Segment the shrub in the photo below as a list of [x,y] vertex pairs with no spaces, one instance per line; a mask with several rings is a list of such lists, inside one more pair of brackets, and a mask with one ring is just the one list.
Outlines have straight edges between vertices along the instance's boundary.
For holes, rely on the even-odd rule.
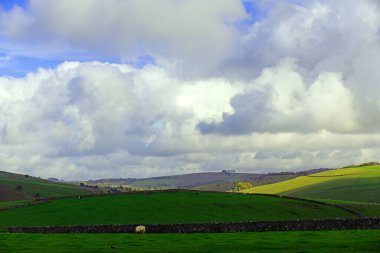
[[232,190],[233,192],[237,192],[245,189],[253,188],[253,186],[251,182],[236,182],[235,185]]

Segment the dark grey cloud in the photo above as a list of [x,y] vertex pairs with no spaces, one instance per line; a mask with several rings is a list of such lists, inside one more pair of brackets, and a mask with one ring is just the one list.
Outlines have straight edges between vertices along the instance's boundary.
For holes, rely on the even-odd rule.
[[[380,79],[379,72],[374,69],[380,65],[380,46],[379,42],[380,18],[378,5],[371,1],[342,1],[314,0],[297,5],[291,2],[282,1],[270,2],[272,9],[268,10],[267,16],[251,26],[241,40],[241,49],[223,65],[227,76],[245,81],[247,85],[246,91],[234,97],[231,102],[234,112],[230,114],[224,114],[222,122],[203,122],[198,125],[200,132],[206,134],[214,133],[227,135],[240,134],[249,134],[255,132],[306,132],[324,130],[343,133],[352,132],[376,132],[380,123],[380,109],[379,105]],[[296,80],[291,78],[297,74],[300,81]],[[285,63],[290,61],[294,64]]]

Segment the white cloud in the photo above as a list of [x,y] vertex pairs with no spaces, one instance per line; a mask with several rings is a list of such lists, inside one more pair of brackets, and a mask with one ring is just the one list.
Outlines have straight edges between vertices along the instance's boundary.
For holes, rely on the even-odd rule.
[[75,48],[80,48],[94,52],[97,56],[116,57],[128,61],[136,60],[142,56],[149,55],[155,57],[157,61],[168,66],[174,61],[177,64],[182,63],[195,69],[194,63],[203,67],[214,66],[234,48],[236,33],[233,23],[246,17],[241,1],[221,0],[211,0],[205,1],[195,0],[164,0],[160,1],[150,0],[141,1],[137,0],[84,0],[74,3],[70,0],[51,1],[47,0],[31,0],[26,11],[17,6],[8,12],[0,13],[0,30],[2,35],[19,42],[38,45],[42,43],[46,48],[57,47],[64,47],[68,44]]
[[[379,98],[380,86],[380,76],[375,66],[380,66],[380,50],[379,39],[380,21],[379,6],[373,1],[345,1],[315,0],[297,4],[290,1],[261,1],[264,6],[271,5],[266,17],[250,26],[241,39],[241,50],[224,63],[225,76],[251,83],[244,94],[240,94],[232,99],[234,114],[226,114],[222,122],[205,122],[199,125],[203,133],[243,134],[267,131],[314,131],[325,129],[335,132],[377,132],[380,118]],[[292,68],[284,65],[291,58],[295,63]]]
[[[16,78],[4,77],[0,78],[0,117],[1,147],[8,156],[17,155],[31,157],[41,156],[41,160],[47,159],[60,168],[63,164],[57,162],[70,157],[105,156],[119,151],[138,156],[169,156],[191,150],[194,135],[198,135],[195,125],[201,120],[219,119],[223,112],[232,111],[228,100],[240,91],[239,85],[233,84],[220,78],[197,81],[181,81],[169,75],[164,69],[154,66],[147,66],[140,70],[127,65],[92,62],[86,63],[66,62],[51,70],[41,69],[35,73],[31,73],[24,78]],[[206,97],[213,93],[212,100]],[[79,170],[81,166],[74,164]],[[184,100],[189,102],[184,104]]]
[[301,74],[296,71],[297,67],[292,60],[287,60],[272,68],[268,68],[264,69],[261,75],[250,84],[246,86],[245,92],[234,97],[231,102],[234,112],[232,113],[224,113],[222,122],[200,123],[198,128],[204,133],[241,134],[248,134],[254,132],[302,132],[324,130],[341,133],[358,131],[358,123],[353,106],[353,96],[349,89],[344,85],[341,75],[338,73],[321,72],[319,76],[311,84],[305,83]]
[[[255,1],[264,11],[258,21],[251,24],[235,24],[247,16],[240,1],[215,0],[205,1],[160,1],[84,0],[74,4],[68,0],[55,1],[32,0],[26,9],[16,8],[0,14],[0,33],[6,41],[0,41],[4,54],[12,57],[26,54],[34,57],[40,53],[45,58],[60,51],[87,54],[97,57],[115,57],[127,62],[136,62],[140,57],[153,56],[156,64],[139,69],[126,64],[113,64],[97,62],[66,62],[52,69],[42,68],[21,78],[0,77],[0,167],[24,173],[73,179],[81,178],[146,176],[232,168],[245,171],[289,170],[339,166],[379,159],[380,89],[380,73],[377,69],[380,64],[380,16],[378,0],[367,0]],[[7,64],[8,58],[2,58],[0,63]]]
[[[206,170],[219,170],[225,168],[235,168],[248,171],[253,169],[262,171],[268,168],[281,170],[306,166],[302,161],[311,161],[307,166],[347,163],[370,157],[376,157],[380,135],[368,133],[364,135],[331,133],[335,130],[351,130],[351,125],[340,126],[339,116],[346,122],[352,121],[350,113],[336,116],[330,101],[338,98],[344,109],[350,106],[350,94],[344,87],[338,74],[323,74],[306,89],[300,74],[291,70],[296,67],[290,62],[286,62],[276,68],[265,70],[255,84],[233,83],[225,79],[218,78],[196,81],[182,81],[172,76],[161,67],[147,66],[140,70],[127,65],[92,62],[85,63],[66,62],[51,70],[42,69],[23,78],[0,77],[0,130],[1,134],[0,151],[1,155],[0,166],[9,170],[29,174],[60,177],[68,179],[119,176],[133,177],[182,173]],[[279,122],[290,118],[298,119],[311,112],[311,124],[294,125],[298,122],[287,122],[289,129],[297,127],[297,131],[286,133],[257,133],[239,136],[203,135],[195,128],[201,121],[223,121],[222,115],[241,110],[230,106],[230,99],[243,91],[244,87],[256,92],[259,86],[269,97],[266,104],[272,108],[271,113],[283,113],[282,117],[273,117],[273,122],[269,122],[270,127],[281,129],[286,124]],[[302,134],[298,132],[311,126],[328,126],[330,130],[311,131]],[[312,162],[317,150],[330,154]],[[354,156],[348,158],[330,150],[337,150],[344,153],[356,151]],[[289,81],[286,87],[272,85],[285,78]],[[256,154],[247,160],[246,153]],[[267,156],[257,155],[265,151]],[[334,123],[335,116],[338,120]]]

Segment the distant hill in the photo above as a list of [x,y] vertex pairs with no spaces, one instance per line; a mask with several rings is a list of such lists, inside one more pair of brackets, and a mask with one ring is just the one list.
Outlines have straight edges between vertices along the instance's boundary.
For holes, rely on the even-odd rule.
[[349,167],[331,170],[319,173],[311,174],[306,176],[302,176],[289,180],[276,183],[259,186],[242,191],[248,193],[255,193],[278,194],[306,198],[323,199],[340,200],[362,202],[369,202],[380,203],[380,165],[371,165],[369,166],[362,165],[355,167]]
[[179,175],[156,177],[140,179],[133,178],[129,178],[89,180],[85,183],[92,185],[125,185],[136,188],[153,189],[193,189],[211,191],[227,191],[233,188],[235,182],[244,181],[248,181],[255,185],[260,185],[278,182],[317,172],[329,170],[327,169],[316,169],[316,170],[293,172],[271,173],[268,174],[240,173],[223,170],[222,172],[211,172],[187,174]]
[[0,201],[9,201],[28,200],[32,200],[36,198],[57,197],[82,194],[82,195],[91,193],[91,191],[86,189],[82,187],[65,183],[51,182],[47,180],[42,179],[30,176],[11,173],[0,171]]
[[112,184],[116,185],[119,184],[148,189],[165,189],[169,188],[173,189],[188,188],[188,189],[203,185],[210,184],[225,182],[232,182],[244,180],[252,180],[261,175],[260,174],[240,173],[218,172],[208,172],[204,173],[197,173],[180,175],[168,176],[156,177],[140,179],[129,178],[125,179],[122,178],[118,179],[109,179],[91,180],[86,183],[93,184]]

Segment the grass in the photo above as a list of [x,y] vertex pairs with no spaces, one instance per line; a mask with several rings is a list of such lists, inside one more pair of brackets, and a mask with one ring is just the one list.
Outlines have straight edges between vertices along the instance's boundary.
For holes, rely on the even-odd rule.
[[380,206],[378,205],[342,205],[348,208],[352,209],[362,214],[363,216],[368,217],[380,217]]
[[222,182],[218,183],[210,184],[198,186],[193,188],[194,190],[205,191],[213,191],[226,192],[234,188],[235,184],[234,182]]
[[380,203],[380,177],[369,178],[363,177],[365,178],[347,179],[341,179],[333,181],[326,182],[316,185],[309,186],[288,192],[283,193],[285,194],[303,198],[307,197],[310,198],[319,198],[351,201],[360,202]]
[[198,186],[193,188],[194,190],[209,191],[217,191],[226,192],[232,190],[235,186],[236,182],[250,182],[255,186],[264,185],[292,179],[298,177],[298,175],[290,175],[292,174],[286,175],[269,174],[267,175],[263,175],[263,176],[252,179],[242,179],[234,178],[234,182],[229,181],[225,182],[221,182],[210,184]]
[[[33,177],[27,176],[4,172],[0,172],[0,186],[8,188],[7,194],[9,195],[13,192],[18,195],[22,194],[23,199],[33,199],[38,193],[40,197],[59,197],[73,195],[82,195],[91,193],[87,190],[83,189],[78,186],[68,184],[51,182],[49,181]],[[20,184],[23,188],[17,192],[16,189]]]
[[339,208],[297,200],[293,200],[268,196],[219,193],[201,193],[197,195],[192,192],[157,192],[151,195],[146,195],[142,193],[100,196],[78,199],[74,198],[54,200],[47,203],[32,206],[0,211],[0,231],[4,231],[8,226],[56,225],[112,224],[137,224],[190,223],[199,223],[241,221],[278,220],[347,217],[354,217],[349,213]]
[[321,199],[313,199],[315,200],[331,204],[337,204],[344,207],[357,211],[365,217],[380,217],[380,204],[374,204],[363,202],[348,201],[342,200]]
[[26,201],[12,201],[0,202],[0,208],[7,207],[15,206],[20,204],[24,204],[32,201],[28,200],[24,200]]
[[129,185],[136,187],[148,188],[152,188],[169,187],[167,188],[173,187],[171,188],[175,187],[177,181],[174,179],[168,179],[164,178],[166,179],[145,179],[134,182]]
[[275,232],[253,233],[230,233],[208,234],[147,234],[143,235],[129,234],[12,234],[0,233],[0,252],[6,252],[10,253],[23,252],[29,253],[38,252],[90,252],[94,253],[99,252],[172,252],[272,252],[276,251],[283,252],[379,252],[380,248],[380,230],[368,230],[364,231],[325,231],[303,232]]
[[281,194],[306,198],[314,198],[331,199],[364,202],[376,202],[380,203],[380,166],[376,166],[356,167],[332,170],[314,174],[307,176],[303,176],[293,179],[277,183],[255,187],[242,192],[251,193]]

